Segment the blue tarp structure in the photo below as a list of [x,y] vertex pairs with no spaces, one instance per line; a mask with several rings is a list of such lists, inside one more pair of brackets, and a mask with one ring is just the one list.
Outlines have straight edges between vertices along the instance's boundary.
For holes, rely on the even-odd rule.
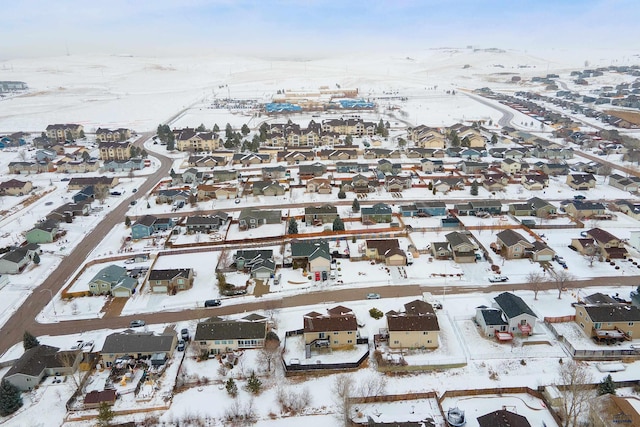
[[265,106],[265,110],[267,113],[288,112],[299,112],[303,110],[300,106],[289,103],[266,103]]
[[342,108],[349,109],[375,108],[375,104],[371,102],[367,102],[361,99],[345,99],[343,100],[339,100],[339,104],[340,103]]

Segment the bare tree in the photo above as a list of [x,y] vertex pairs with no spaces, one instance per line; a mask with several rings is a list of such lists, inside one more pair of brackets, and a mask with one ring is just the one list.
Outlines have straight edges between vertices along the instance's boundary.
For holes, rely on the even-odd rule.
[[363,378],[358,384],[357,389],[357,393],[360,397],[367,398],[378,396],[385,394],[386,386],[387,383],[385,378],[375,373],[371,373],[368,377]]
[[578,427],[578,421],[583,413],[588,409],[588,401],[593,396],[593,391],[590,385],[593,380],[591,375],[586,367],[573,361],[569,361],[562,364],[559,370],[559,376],[556,384],[562,396],[562,405],[560,409],[560,413],[562,420],[562,427]]
[[280,340],[277,334],[273,331],[269,331],[265,337],[264,346],[259,353],[259,364],[264,367],[267,373],[271,373],[273,367],[278,359],[280,352]]
[[537,300],[538,293],[541,287],[541,285],[547,281],[546,277],[542,274],[538,272],[531,272],[526,275],[525,281],[530,284],[529,285],[531,289],[534,293],[534,299]]
[[589,266],[592,267],[594,262],[598,257],[600,252],[600,249],[596,244],[592,243],[588,243],[584,248],[584,254],[585,258],[589,261]]
[[83,357],[78,353],[81,353],[80,350],[70,351],[62,351],[57,354],[57,358],[60,363],[62,367],[66,368],[69,372],[66,376],[71,379],[77,390],[82,382],[83,372],[79,369],[76,363],[78,357]]
[[350,420],[351,404],[350,399],[354,390],[354,383],[352,377],[347,374],[341,374],[336,377],[332,386],[332,393],[336,407],[336,416],[341,422],[344,427],[350,426]]
[[569,273],[565,270],[559,270],[561,271],[556,271],[552,272],[553,280],[555,283],[558,290],[558,299],[561,299],[561,295],[562,291],[566,289],[566,284],[571,281],[575,279],[573,275]]
[[94,194],[96,199],[102,204],[104,204],[104,202],[108,196],[109,194],[109,190],[108,186],[100,185],[95,187]]

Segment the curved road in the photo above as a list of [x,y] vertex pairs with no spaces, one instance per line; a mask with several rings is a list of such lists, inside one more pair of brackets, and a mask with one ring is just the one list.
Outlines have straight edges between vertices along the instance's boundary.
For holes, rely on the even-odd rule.
[[[11,317],[0,329],[0,354],[2,354],[15,343],[21,341],[25,330],[36,332],[40,325],[35,321],[35,317],[51,301],[51,294],[55,295],[64,285],[81,263],[114,227],[117,224],[122,222],[126,214],[131,200],[143,197],[144,194],[152,189],[158,181],[169,173],[173,160],[157,154],[161,164],[157,171],[147,177],[144,183],[139,187],[139,191],[120,203],[117,207],[107,214],[103,220],[90,232],[86,236],[44,281],[26,300],[20,307],[16,308],[14,313]],[[144,133],[135,141],[135,145],[141,145],[150,137],[151,133]],[[59,328],[49,328],[49,333],[60,334]]]

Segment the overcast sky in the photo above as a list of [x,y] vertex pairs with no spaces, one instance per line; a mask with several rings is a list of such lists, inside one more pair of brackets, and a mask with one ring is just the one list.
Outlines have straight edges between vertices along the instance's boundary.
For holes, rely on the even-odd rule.
[[403,51],[446,46],[468,46],[528,49],[571,46],[640,48],[640,0],[317,0],[21,0],[3,2],[0,59],[28,56],[51,56],[86,53],[147,55],[151,56],[200,53],[209,54],[222,51],[265,56],[321,56],[329,52],[350,52],[399,49]]

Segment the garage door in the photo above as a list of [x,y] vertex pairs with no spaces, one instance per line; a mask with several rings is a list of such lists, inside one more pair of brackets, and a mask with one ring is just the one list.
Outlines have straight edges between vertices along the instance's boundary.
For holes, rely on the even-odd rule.
[[121,290],[117,290],[113,291],[113,296],[116,297],[122,297],[126,298],[130,297],[128,290],[120,289]]
[[542,254],[537,257],[538,262],[539,261],[551,261],[552,259],[552,255],[542,255]]
[[168,289],[166,285],[162,285],[164,286],[153,286],[152,288],[152,292],[157,293],[165,293],[165,295],[168,291]]

